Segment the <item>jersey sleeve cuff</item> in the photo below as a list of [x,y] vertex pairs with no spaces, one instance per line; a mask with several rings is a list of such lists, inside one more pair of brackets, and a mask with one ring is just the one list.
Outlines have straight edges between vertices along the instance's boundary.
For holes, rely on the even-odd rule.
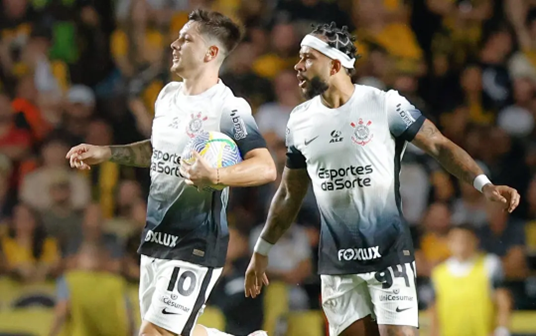
[[237,141],[237,144],[240,150],[242,157],[245,157],[247,153],[251,151],[252,150],[260,148],[265,148],[267,147],[266,142],[263,137],[255,137],[254,139],[250,136],[243,140],[246,140],[244,141]]
[[426,117],[422,115],[419,118],[407,128],[400,136],[403,139],[409,142],[411,142],[415,137],[419,131],[423,124],[426,119]]
[[302,169],[306,168],[306,161],[304,157],[300,154],[292,153],[287,153],[286,166],[287,168],[294,169]]

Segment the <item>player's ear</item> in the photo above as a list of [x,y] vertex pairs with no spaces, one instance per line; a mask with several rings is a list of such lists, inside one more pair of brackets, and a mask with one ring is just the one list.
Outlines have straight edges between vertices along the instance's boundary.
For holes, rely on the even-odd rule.
[[332,60],[331,62],[331,66],[330,75],[334,75],[338,73],[342,69],[342,65],[340,61],[338,60]]
[[214,45],[213,45],[209,47],[205,55],[205,61],[211,61],[217,58],[219,54],[220,51],[218,46]]

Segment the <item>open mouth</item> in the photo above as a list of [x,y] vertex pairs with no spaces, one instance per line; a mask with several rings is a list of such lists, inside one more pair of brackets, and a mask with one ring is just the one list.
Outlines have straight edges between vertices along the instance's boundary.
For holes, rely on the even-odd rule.
[[305,87],[307,83],[307,79],[304,77],[300,75],[298,75],[297,74],[298,84],[300,88],[304,88]]

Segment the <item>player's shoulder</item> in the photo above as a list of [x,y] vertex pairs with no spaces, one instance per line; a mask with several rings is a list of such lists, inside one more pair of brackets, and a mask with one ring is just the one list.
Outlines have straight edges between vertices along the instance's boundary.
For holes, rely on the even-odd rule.
[[292,116],[296,116],[306,112],[306,111],[310,109],[314,102],[314,100],[318,98],[319,97],[315,97],[313,98],[308,100],[300,104],[293,108],[290,115]]
[[157,98],[157,102],[161,100],[165,97],[171,94],[174,94],[180,91],[182,87],[183,83],[181,82],[176,81],[172,81],[165,85],[161,90]]
[[385,90],[377,88],[372,86],[359,84],[355,84],[357,92],[363,97],[367,99],[374,99],[380,101],[384,101],[388,102],[403,99],[405,99],[398,91],[393,89]]
[[222,114],[227,115],[232,115],[237,113],[240,114],[252,114],[251,107],[247,100],[241,97],[236,96],[232,90],[229,87],[225,86],[221,93],[221,95],[218,99],[220,105],[222,109]]

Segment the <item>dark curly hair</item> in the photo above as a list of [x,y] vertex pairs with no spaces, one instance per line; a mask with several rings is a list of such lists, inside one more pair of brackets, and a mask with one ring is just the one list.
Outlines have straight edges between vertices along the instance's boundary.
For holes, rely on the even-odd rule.
[[331,24],[322,24],[312,25],[313,31],[309,34],[324,36],[328,45],[339,50],[351,58],[357,59],[361,56],[357,53],[357,48],[354,43],[358,38],[350,33],[347,26],[343,26],[340,28],[337,27],[335,22],[331,22]]

